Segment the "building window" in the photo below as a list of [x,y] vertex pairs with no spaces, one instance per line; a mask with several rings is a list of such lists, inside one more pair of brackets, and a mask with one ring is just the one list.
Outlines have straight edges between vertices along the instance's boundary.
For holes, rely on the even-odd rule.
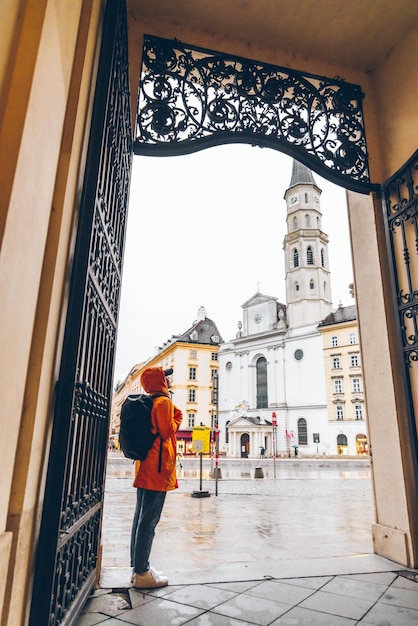
[[297,230],[298,226],[298,222],[296,217],[294,217],[293,220],[293,230]]
[[354,332],[350,332],[349,335],[349,344],[352,345],[357,343],[356,333]]
[[188,413],[188,426],[189,428],[193,428],[195,425],[195,414],[193,413]]
[[351,367],[358,367],[359,365],[359,355],[357,354],[354,354],[350,355],[350,361]]
[[293,252],[293,266],[296,267],[294,268],[299,267],[299,255],[297,249],[294,249]]
[[189,358],[192,359],[196,359],[197,357],[197,351],[195,350],[190,350],[189,354]]
[[324,249],[321,249],[321,263],[322,267],[325,267],[325,256]]
[[300,288],[299,283],[297,282],[295,282],[295,292],[298,292]]
[[331,339],[331,346],[333,347],[337,347],[338,345],[338,336],[332,336]]
[[230,422],[229,419],[226,423],[225,428],[225,443],[228,444],[229,442],[229,426]]
[[354,411],[355,419],[358,420],[362,420],[363,418],[363,411],[362,404],[355,404],[354,407]]
[[315,284],[313,279],[311,279],[310,282],[310,290],[314,290],[315,288]]
[[301,445],[307,445],[308,443],[307,427],[307,423],[305,418],[300,418],[298,421],[297,425],[298,431],[298,444]]
[[352,391],[356,393],[362,392],[361,391],[361,383],[360,378],[353,378],[352,381]]
[[341,368],[340,357],[338,356],[334,356],[332,359],[332,368],[335,369],[339,369]]
[[338,378],[339,379],[334,379],[334,394],[341,394],[343,391],[342,379]]
[[311,246],[308,246],[307,251],[307,264],[310,265],[314,265],[314,259],[313,250]]
[[212,352],[211,355],[211,360],[213,361],[217,361],[218,359],[218,353],[216,352]]
[[230,371],[232,368],[232,362],[228,361],[226,364],[226,366],[225,366],[227,371]]
[[310,216],[311,215],[307,214],[305,216],[305,226],[308,230],[311,226],[311,223]]
[[260,357],[257,361],[256,366],[256,404],[257,408],[268,408],[267,382],[267,362],[264,357]]
[[189,367],[189,380],[196,380],[196,368],[194,367]]
[[188,401],[191,402],[195,402],[196,400],[196,390],[194,389],[189,389],[188,394]]
[[336,405],[336,419],[339,420],[343,420],[344,418],[344,407],[341,405]]

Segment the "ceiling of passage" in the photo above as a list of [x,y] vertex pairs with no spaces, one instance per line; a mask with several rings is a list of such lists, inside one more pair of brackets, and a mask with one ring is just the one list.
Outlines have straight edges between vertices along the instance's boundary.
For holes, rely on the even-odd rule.
[[127,0],[129,24],[144,22],[148,25],[165,23],[169,32],[177,29],[186,23],[188,28],[224,40],[231,39],[251,43],[262,48],[268,47],[286,50],[297,49],[298,54],[323,60],[363,71],[371,71],[377,67],[414,21],[418,20],[418,0],[219,0]]

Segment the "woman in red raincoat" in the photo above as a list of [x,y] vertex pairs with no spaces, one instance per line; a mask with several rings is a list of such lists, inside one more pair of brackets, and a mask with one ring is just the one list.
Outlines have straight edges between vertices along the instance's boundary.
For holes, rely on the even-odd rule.
[[176,472],[177,444],[175,435],[182,421],[182,412],[174,406],[169,396],[170,381],[167,377],[168,372],[159,367],[149,367],[141,374],[141,384],[148,395],[163,394],[154,398],[151,416],[152,432],[158,434],[145,460],[135,462],[135,478],[133,486],[137,488],[137,503],[133,522],[131,538],[131,564],[133,568],[132,583],[135,588],[153,588],[168,585],[168,578],[150,566],[149,558],[155,533],[155,529],[160,519],[167,491],[178,488]]

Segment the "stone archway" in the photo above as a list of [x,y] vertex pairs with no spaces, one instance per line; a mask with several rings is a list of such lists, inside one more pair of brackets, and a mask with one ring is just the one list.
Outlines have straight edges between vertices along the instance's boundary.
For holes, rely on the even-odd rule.
[[[31,624],[54,622],[58,611],[62,620],[71,618],[94,584],[97,559],[109,406],[124,235],[125,215],[131,156],[126,53],[126,18],[123,1],[107,3],[107,25],[104,29],[102,55],[98,81],[97,102],[102,101],[99,117],[93,116],[91,142],[79,223],[77,253],[73,264],[64,349],[57,391],[49,468],[39,546],[32,606]],[[135,137],[135,154],[181,154],[221,143],[254,143],[285,152],[332,180],[354,191],[366,193],[374,189],[369,178],[360,87],[340,80],[306,74],[196,49],[177,43],[147,38]],[[178,107],[181,101],[188,106]]]

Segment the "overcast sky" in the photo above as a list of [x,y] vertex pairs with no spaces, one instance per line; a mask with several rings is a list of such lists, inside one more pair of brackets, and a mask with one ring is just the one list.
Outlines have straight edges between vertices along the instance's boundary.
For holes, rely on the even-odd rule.
[[[283,197],[291,178],[292,158],[271,149],[239,145],[225,145],[185,156],[169,157],[134,157],[130,196],[114,382],[124,379],[133,365],[152,356],[155,350],[173,335],[184,333],[196,321],[198,308],[203,305],[225,341],[236,336],[238,321],[242,319],[242,304],[258,291],[285,301],[285,278],[283,240],[286,233],[286,207]],[[315,180],[322,190],[321,205],[324,232],[328,234],[333,306],[354,304],[347,287],[353,279],[348,229],[345,191],[314,173]]]

